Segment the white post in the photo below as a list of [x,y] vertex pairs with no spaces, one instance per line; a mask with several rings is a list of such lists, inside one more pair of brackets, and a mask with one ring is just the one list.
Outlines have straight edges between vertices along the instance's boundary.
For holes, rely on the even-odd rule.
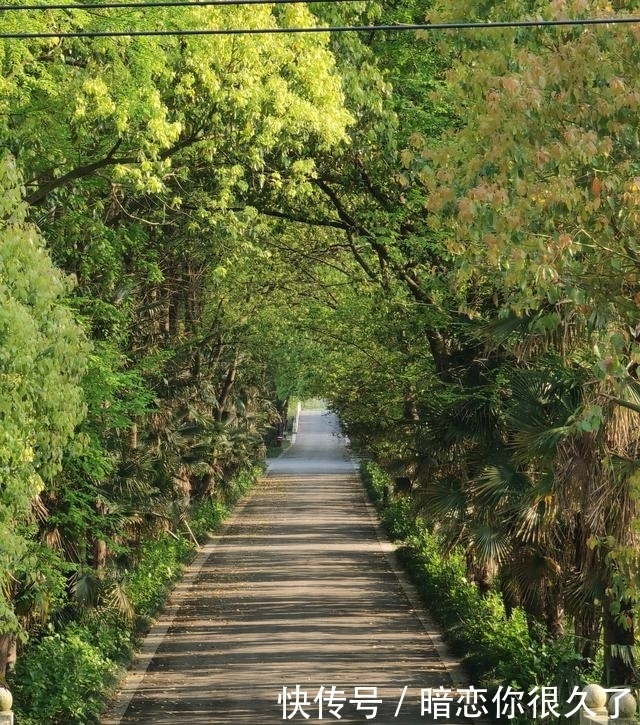
[[637,703],[635,698],[630,692],[628,688],[617,688],[620,693],[626,690],[626,694],[617,694],[610,689],[606,690],[597,684],[589,684],[586,689],[584,704],[592,713],[588,713],[582,708],[580,714],[580,725],[638,725],[636,718]]
[[583,709],[580,710],[580,725],[607,725],[609,718],[609,714],[607,710],[607,693],[600,685],[594,684],[589,684],[586,689],[586,694],[584,703],[595,715],[590,715]]
[[[635,725],[637,721],[636,720],[637,703],[635,697],[628,691],[619,697],[612,693],[609,699],[607,707],[611,720],[612,725]],[[629,688],[620,688],[621,691]],[[613,722],[615,719],[615,724]]]
[[301,412],[302,406],[302,402],[298,401],[296,414],[295,417],[293,425],[292,433],[296,433],[298,432],[299,420]]
[[0,686],[0,725],[14,725],[14,716],[11,710],[13,700],[11,692],[6,688]]

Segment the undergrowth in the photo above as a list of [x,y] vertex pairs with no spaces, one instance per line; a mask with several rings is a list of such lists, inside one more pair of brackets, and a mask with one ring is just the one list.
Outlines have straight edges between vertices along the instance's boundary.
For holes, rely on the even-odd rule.
[[180,577],[184,567],[195,556],[196,548],[191,533],[201,542],[218,529],[234,505],[256,480],[262,469],[257,468],[241,473],[225,487],[223,499],[211,497],[199,503],[190,513],[184,530],[166,531],[142,543],[136,554],[136,565],[129,570],[119,573],[119,580],[131,609],[128,614],[118,608],[105,606],[81,612],[76,618],[56,627],[52,623],[38,637],[34,637],[21,652],[9,682],[9,687],[13,694],[15,719],[19,725],[92,725],[98,722],[99,717],[137,646],[164,605],[173,586]]
[[[452,653],[460,658],[474,686],[488,689],[490,695],[495,694],[500,686],[529,694],[535,687],[557,687],[558,702],[564,703],[575,685],[582,685],[587,674],[581,671],[581,660],[576,652],[572,638],[568,636],[552,642],[532,635],[522,610],[517,609],[507,618],[500,596],[494,592],[482,596],[476,586],[467,580],[462,553],[458,551],[443,557],[437,536],[430,532],[423,519],[414,515],[409,497],[393,496],[389,476],[371,461],[362,464],[362,477],[371,498],[378,510],[382,524],[390,537],[399,542],[398,556],[428,609],[443,631]],[[522,722],[530,721],[531,717],[523,717]]]

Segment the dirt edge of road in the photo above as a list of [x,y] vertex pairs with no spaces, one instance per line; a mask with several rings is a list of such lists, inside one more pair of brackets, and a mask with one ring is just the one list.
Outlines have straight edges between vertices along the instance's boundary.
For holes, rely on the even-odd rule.
[[230,515],[215,534],[204,544],[191,562],[185,566],[185,572],[172,591],[166,605],[144,638],[141,648],[136,652],[129,667],[121,679],[100,720],[100,725],[120,725],[121,722],[157,651],[175,620],[185,595],[195,583],[204,565],[217,548],[226,531],[232,527],[242,515],[242,511],[250,501],[254,492],[262,480],[268,476],[268,472],[238,501]]
[[381,524],[375,507],[371,502],[363,485],[363,498],[377,536],[378,542],[386,558],[389,567],[396,577],[403,593],[412,608],[414,616],[418,619],[425,633],[431,641],[455,689],[468,687],[470,683],[468,675],[461,662],[451,652],[440,629],[436,626],[432,617],[414,585],[408,577],[396,554],[397,546],[390,541]]

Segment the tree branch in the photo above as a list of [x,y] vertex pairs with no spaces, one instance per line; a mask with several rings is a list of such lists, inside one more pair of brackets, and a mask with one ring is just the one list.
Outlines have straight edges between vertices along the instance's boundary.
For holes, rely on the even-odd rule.
[[[256,207],[259,213],[268,216],[281,219],[288,221],[315,226],[334,228],[342,230],[346,230],[346,226],[344,222],[339,220],[328,219],[310,218],[276,210]],[[244,211],[247,207],[231,207],[231,211],[239,212]]]
[[[116,157],[115,154],[123,141],[119,138],[109,152],[102,158],[93,162],[75,168],[60,176],[43,183],[34,191],[24,198],[31,205],[38,205],[44,202],[46,198],[52,191],[69,183],[74,180],[84,178],[102,169],[119,164],[136,164],[140,160],[135,156]],[[201,137],[192,135],[180,141],[171,147],[158,154],[158,159],[163,160],[203,139]]]
[[105,157],[91,163],[77,167],[62,175],[39,185],[37,189],[25,197],[26,201],[31,205],[38,205],[43,202],[51,191],[74,180],[88,176],[105,167],[118,164],[127,164],[134,163],[138,160],[134,156],[116,158],[115,154],[121,144],[122,140],[118,140]]

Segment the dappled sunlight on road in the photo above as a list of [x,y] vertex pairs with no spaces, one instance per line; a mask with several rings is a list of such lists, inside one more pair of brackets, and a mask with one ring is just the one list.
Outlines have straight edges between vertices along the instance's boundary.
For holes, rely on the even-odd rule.
[[[168,725],[181,721],[186,725],[243,725],[283,721],[283,710],[277,699],[283,688],[301,686],[312,702],[321,686],[343,690],[346,699],[340,723],[393,721],[402,725],[426,722],[420,715],[420,687],[451,686],[448,674],[397,582],[377,538],[355,470],[333,418],[316,412],[303,415],[296,444],[275,462],[242,511],[211,544],[211,551],[193,580],[181,583],[173,595],[181,608],[136,688],[121,725]],[[366,720],[364,711],[349,703],[357,687],[376,686],[379,703],[376,719]],[[397,719],[393,715],[405,684],[409,689]],[[311,719],[318,719],[317,703],[307,708]],[[298,712],[291,721],[305,721]]]

